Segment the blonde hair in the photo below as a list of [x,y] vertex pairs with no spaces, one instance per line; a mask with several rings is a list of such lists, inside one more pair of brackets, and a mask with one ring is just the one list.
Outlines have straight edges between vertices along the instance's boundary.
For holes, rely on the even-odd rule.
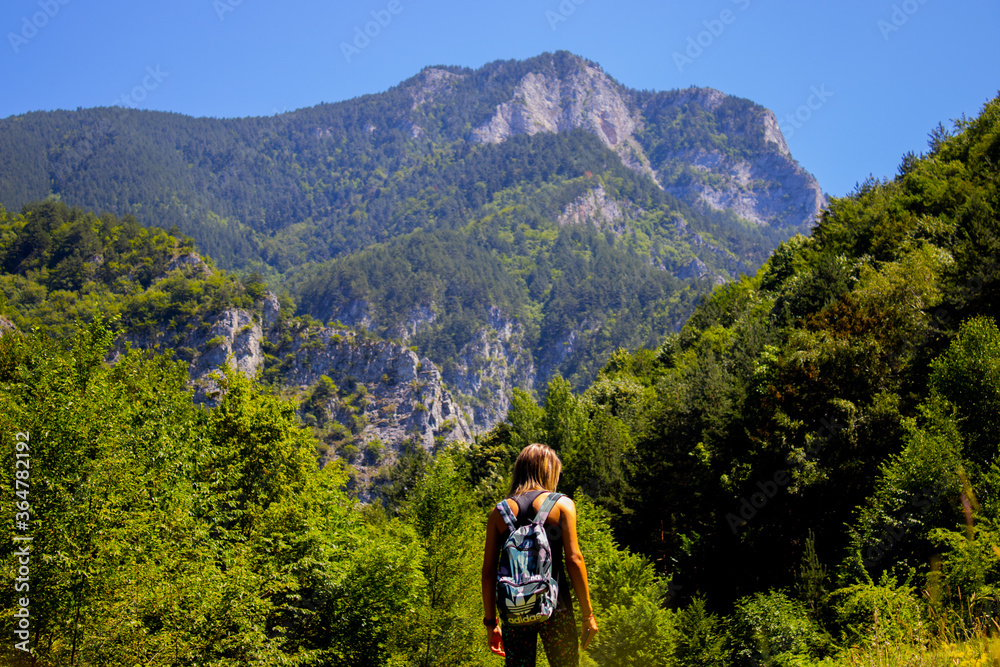
[[562,463],[555,451],[546,445],[535,443],[527,446],[521,451],[516,460],[514,465],[510,489],[508,497],[514,497],[533,489],[544,489],[550,491],[555,491],[561,472]]

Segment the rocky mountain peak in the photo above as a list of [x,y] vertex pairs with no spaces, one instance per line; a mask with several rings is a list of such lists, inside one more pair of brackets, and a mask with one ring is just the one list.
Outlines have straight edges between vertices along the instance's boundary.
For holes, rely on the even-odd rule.
[[416,77],[416,84],[411,91],[414,110],[448,90],[453,84],[465,78],[465,74],[457,74],[441,68],[427,67]]
[[655,177],[642,149],[634,135],[642,126],[641,116],[632,108],[627,91],[605,74],[600,67],[578,58],[577,64],[568,75],[560,76],[545,72],[529,72],[519,82],[510,101],[500,104],[492,118],[472,131],[472,140],[476,143],[501,143],[511,136],[521,134],[533,135],[542,132],[559,132],[582,128],[592,132],[620,156],[626,165]]
[[672,102],[674,106],[682,107],[694,103],[709,111],[715,111],[720,107],[728,96],[719,90],[707,87],[692,87],[677,92]]

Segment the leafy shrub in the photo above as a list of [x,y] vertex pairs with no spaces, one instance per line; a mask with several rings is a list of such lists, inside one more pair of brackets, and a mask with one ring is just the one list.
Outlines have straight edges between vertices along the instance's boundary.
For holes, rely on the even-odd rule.
[[613,605],[605,611],[601,618],[601,630],[589,652],[597,664],[618,667],[658,667],[671,664],[677,636],[674,614],[661,606],[657,600],[639,594],[632,601],[631,605]]
[[996,583],[1000,580],[1000,559],[997,554],[1000,549],[1000,533],[989,525],[994,522],[984,521],[971,529],[956,531],[937,529],[930,533],[930,539],[937,544],[942,552],[939,570],[933,571],[929,577],[928,585],[933,599],[951,607],[958,612],[966,627],[973,627],[976,621],[985,621],[984,616],[997,616],[1000,590]]
[[737,600],[732,620],[731,635],[732,664],[751,667],[762,664],[793,665],[802,660],[821,657],[829,645],[829,638],[809,615],[807,609],[801,602],[791,599],[779,591],[769,591]]
[[985,317],[977,317],[963,323],[957,336],[952,342],[947,352],[932,362],[930,382],[933,391],[945,397],[957,406],[962,419],[962,428],[969,440],[966,456],[977,462],[990,461],[996,456],[996,416],[1000,408],[1000,331],[993,319]]
[[896,585],[886,575],[879,584],[863,583],[841,588],[831,594],[831,602],[835,615],[841,642],[848,646],[869,646],[879,643],[888,642],[899,644],[923,641],[926,630],[919,600],[915,598],[907,585]]
[[215,336],[207,341],[205,344],[205,349],[208,350],[213,349],[222,345],[226,340],[221,336]]
[[722,667],[728,664],[726,647],[727,639],[725,630],[721,625],[721,619],[707,611],[704,598],[695,598],[689,606],[676,614],[677,642],[675,652],[676,666],[681,667]]

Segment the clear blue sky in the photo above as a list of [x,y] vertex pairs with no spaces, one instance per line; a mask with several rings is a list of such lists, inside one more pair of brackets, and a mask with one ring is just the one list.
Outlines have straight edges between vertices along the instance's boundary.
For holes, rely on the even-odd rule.
[[[263,115],[380,92],[417,73],[424,66],[441,64],[477,67],[497,59],[521,59],[565,48],[600,64],[606,72],[630,88],[659,90],[707,85],[772,108],[788,131],[791,153],[833,195],[844,195],[868,175],[892,176],[905,152],[926,150],[926,136],[937,123],[976,113],[1000,88],[1000,3],[995,0],[798,0],[623,1],[599,0],[357,0],[352,2],[309,0],[4,0],[0,9],[0,82],[0,118],[29,111],[127,104],[141,108],[220,117]],[[375,37],[347,57],[341,46],[378,17],[386,24],[366,27]],[[794,125],[783,119],[798,112]]]

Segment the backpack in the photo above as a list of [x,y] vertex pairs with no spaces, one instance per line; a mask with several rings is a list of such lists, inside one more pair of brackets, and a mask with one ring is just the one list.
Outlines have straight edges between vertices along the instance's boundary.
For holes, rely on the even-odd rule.
[[544,622],[552,616],[558,600],[558,584],[556,580],[552,551],[544,523],[552,508],[563,495],[555,492],[549,494],[539,509],[534,519],[518,528],[516,518],[506,501],[499,502],[497,506],[510,532],[501,550],[496,587],[497,606],[501,619],[507,624],[522,626]]

